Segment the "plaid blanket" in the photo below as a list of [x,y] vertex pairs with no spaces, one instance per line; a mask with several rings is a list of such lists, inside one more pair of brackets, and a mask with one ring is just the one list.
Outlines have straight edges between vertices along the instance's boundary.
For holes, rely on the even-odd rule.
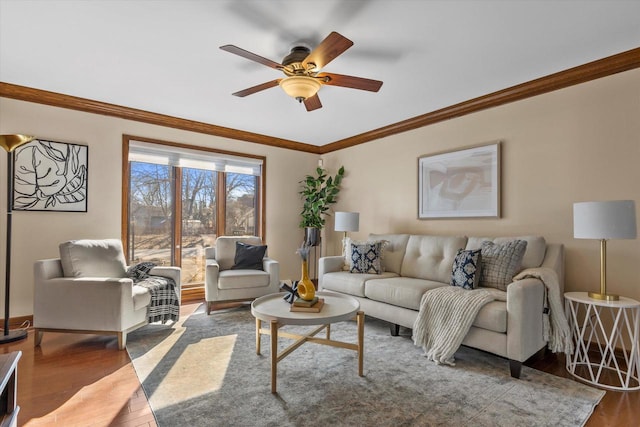
[[142,286],[148,289],[151,294],[151,301],[148,307],[148,312],[147,312],[149,323],[160,322],[164,323],[168,320],[175,322],[179,319],[179,315],[180,307],[178,297],[175,290],[175,283],[173,279],[159,276],[149,276],[136,282],[136,285]]

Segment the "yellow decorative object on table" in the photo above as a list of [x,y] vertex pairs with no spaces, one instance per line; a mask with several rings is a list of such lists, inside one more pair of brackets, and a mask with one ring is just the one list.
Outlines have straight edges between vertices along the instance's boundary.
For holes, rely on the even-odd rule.
[[315,287],[313,283],[310,279],[308,273],[308,262],[303,260],[302,265],[302,277],[297,286],[297,290],[299,297],[310,302],[315,296]]
[[301,280],[297,283],[297,292],[300,298],[307,301],[311,301],[315,296],[315,286],[309,277],[308,272],[308,266],[309,246],[303,245],[297,252],[299,253],[302,259],[302,276]]

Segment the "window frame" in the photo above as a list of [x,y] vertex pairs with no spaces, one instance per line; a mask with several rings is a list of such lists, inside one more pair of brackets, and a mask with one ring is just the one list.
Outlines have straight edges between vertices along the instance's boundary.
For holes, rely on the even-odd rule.
[[[129,188],[130,184],[129,145],[131,141],[136,141],[155,144],[182,149],[195,150],[209,153],[256,159],[262,161],[261,174],[257,176],[258,182],[255,198],[260,209],[256,209],[256,224],[258,228],[256,235],[261,238],[263,242],[266,241],[266,172],[267,168],[265,156],[236,152],[155,139],[124,134],[122,138],[122,171],[121,175],[122,181],[121,218],[121,238],[126,259],[129,264]],[[217,179],[218,202],[216,206],[217,212],[216,235],[224,235],[226,212],[226,172],[218,172],[223,179]],[[177,196],[178,188],[181,188],[181,169],[177,168],[177,175],[172,184],[172,189],[175,207],[175,217],[173,223],[173,236],[180,236],[182,224],[181,198]],[[181,266],[181,261],[179,243],[173,241],[173,256],[176,266]]]

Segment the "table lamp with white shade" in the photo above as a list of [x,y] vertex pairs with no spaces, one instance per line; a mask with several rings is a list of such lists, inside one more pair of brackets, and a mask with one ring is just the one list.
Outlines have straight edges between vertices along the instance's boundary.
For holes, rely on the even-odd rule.
[[610,301],[618,301],[620,296],[606,293],[606,241],[610,239],[635,239],[637,235],[635,205],[634,200],[618,200],[614,201],[602,201],[574,203],[574,238],[585,239],[600,239],[601,252],[600,257],[600,293],[588,292],[589,297],[594,299]]
[[356,232],[359,231],[359,212],[335,212],[335,225],[334,227],[335,231],[340,231],[344,232],[342,243],[342,255],[344,256],[346,252],[346,244],[347,232],[354,231]]

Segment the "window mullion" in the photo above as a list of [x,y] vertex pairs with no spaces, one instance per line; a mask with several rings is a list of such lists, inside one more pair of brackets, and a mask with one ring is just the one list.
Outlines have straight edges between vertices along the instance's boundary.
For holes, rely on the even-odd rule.
[[182,260],[182,244],[181,246],[182,238],[182,169],[179,167],[172,167],[174,178],[172,181],[172,193],[174,202],[173,205],[173,214],[174,222],[173,220],[172,247],[173,248],[172,255],[173,259],[172,264],[181,268]]
[[217,235],[221,236],[226,234],[226,200],[227,196],[226,191],[226,173],[222,172],[217,172],[217,178],[216,182],[217,192],[217,199],[216,208],[217,222],[216,226],[217,228]]

